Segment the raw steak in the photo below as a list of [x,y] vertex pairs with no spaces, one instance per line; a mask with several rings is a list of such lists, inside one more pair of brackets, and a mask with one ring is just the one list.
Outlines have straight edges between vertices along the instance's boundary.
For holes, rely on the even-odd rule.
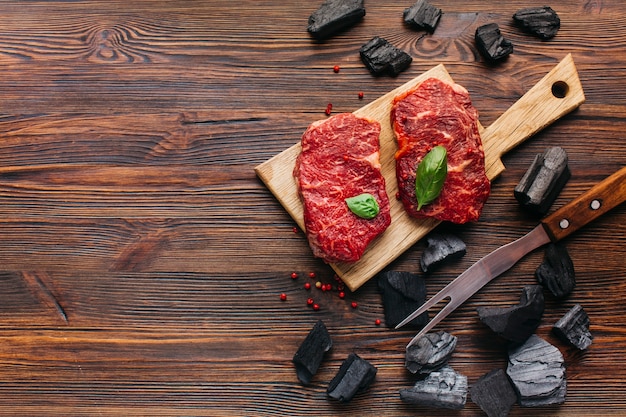
[[[380,126],[378,122],[358,117],[351,113],[341,113],[324,120],[314,122],[303,135],[301,142],[302,150],[297,158],[294,173],[300,195],[304,208],[304,220],[307,237],[314,255],[328,262],[354,262],[361,258],[369,243],[386,229],[391,222],[389,201],[385,188],[385,180],[380,171],[379,152],[379,142]],[[380,210],[377,216],[369,220],[359,217],[351,212],[344,200],[364,193],[369,193],[377,200]]]
[[[464,223],[477,220],[490,191],[490,183],[485,172],[484,152],[478,129],[477,112],[472,105],[468,91],[460,85],[447,83],[435,78],[431,78],[424,81],[414,88],[395,97],[392,105],[391,118],[393,128],[399,148],[396,154],[396,173],[399,189],[399,196],[408,214],[417,218],[430,217],[455,223]],[[419,163],[430,150],[437,145],[445,146],[447,153],[448,173],[441,193],[432,203],[425,205],[418,212],[415,188],[416,170]]]

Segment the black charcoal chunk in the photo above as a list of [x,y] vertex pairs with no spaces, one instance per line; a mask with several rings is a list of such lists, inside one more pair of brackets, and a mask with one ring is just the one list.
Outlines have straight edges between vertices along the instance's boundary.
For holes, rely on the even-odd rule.
[[367,389],[374,380],[378,369],[355,353],[351,353],[342,364],[338,372],[329,384],[327,391],[328,396],[342,402],[347,402],[351,400],[357,392]]
[[513,16],[514,22],[525,31],[539,37],[544,40],[550,39],[556,35],[560,27],[560,18],[554,10],[548,6],[544,6],[542,7],[534,7],[522,9],[516,12]]
[[508,377],[503,369],[495,369],[479,378],[472,386],[470,390],[470,399],[486,413],[488,417],[506,417],[517,400],[517,395]]
[[575,271],[573,263],[565,245],[560,243],[550,243],[545,247],[544,258],[542,262],[535,272],[536,277],[539,283],[547,289],[557,298],[564,298],[570,294],[576,286]]
[[484,58],[491,62],[501,61],[513,52],[513,46],[511,42],[503,37],[500,31],[499,26],[495,23],[490,23],[477,28],[475,34],[475,40],[478,50]]
[[405,23],[419,30],[425,30],[431,33],[433,33],[438,24],[442,14],[442,10],[430,4],[425,0],[419,0],[410,7],[405,9],[403,13],[403,18]]
[[325,0],[319,8],[309,16],[307,31],[314,37],[319,40],[323,40],[329,38],[337,33],[350,27],[362,20],[366,13],[364,5],[364,0]]
[[440,330],[439,332],[427,333],[423,336],[414,344],[406,348],[405,363],[406,368],[412,373],[427,374],[444,366],[452,355],[457,343],[457,338],[449,333]]
[[330,350],[332,346],[332,341],[327,329],[323,322],[320,319],[313,327],[299,347],[292,360],[295,366],[298,379],[304,384],[309,384],[316,373],[321,363],[326,352]]
[[362,61],[371,73],[376,76],[387,75],[396,76],[408,68],[412,61],[412,56],[394,46],[385,39],[376,36],[362,46],[359,51]]
[[478,313],[480,320],[500,336],[505,339],[515,343],[521,343],[528,339],[538,327],[544,312],[544,303],[543,288],[539,285],[528,285],[523,288],[519,304],[511,307],[478,307]]
[[593,337],[589,330],[590,322],[589,317],[580,304],[576,304],[553,326],[553,331],[561,340],[574,346],[580,350],[586,350],[592,343]]
[[514,190],[514,195],[516,199],[522,206],[530,211],[540,215],[546,214],[557,197],[569,179],[571,175],[568,165],[568,157],[566,151],[560,147],[550,147],[542,154],[538,154]]
[[[424,278],[420,275],[408,272],[394,271],[384,271],[378,274],[377,279],[378,287],[382,297],[386,326],[393,328],[422,305],[426,299],[426,287]],[[428,321],[428,313],[424,312],[406,325],[416,328],[422,328]]]
[[465,405],[467,397],[468,387],[467,377],[457,373],[450,367],[446,366],[437,371],[432,372],[423,380],[417,381],[413,387],[408,389],[401,389],[400,394],[401,400],[407,403],[426,406],[435,408],[458,409],[462,409]]
[[534,407],[561,404],[565,401],[566,393],[566,383],[564,359],[559,349],[536,335],[532,335],[524,344],[510,349],[507,369],[507,373],[517,393],[519,404],[524,407]]
[[426,237],[428,247],[423,252],[420,261],[422,271],[426,273],[431,272],[442,263],[460,258],[466,254],[466,244],[458,237],[451,234],[444,234],[432,233]]

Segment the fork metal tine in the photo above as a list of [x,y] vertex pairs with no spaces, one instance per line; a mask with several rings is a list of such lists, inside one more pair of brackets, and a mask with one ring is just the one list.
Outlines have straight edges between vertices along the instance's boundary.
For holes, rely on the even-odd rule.
[[[462,301],[451,299],[435,316],[434,318],[427,323],[407,345],[407,348],[416,343],[418,339],[428,332],[438,324],[460,305]],[[441,301],[446,298],[445,296]]]
[[489,282],[515,264],[519,259],[532,250],[550,241],[542,225],[539,225],[528,233],[520,238],[495,250],[475,263],[447,285],[434,296],[396,326],[398,329],[429,309],[447,298],[450,300],[421,331],[410,342],[407,347],[411,345],[425,333],[430,330]]
[[452,283],[450,283],[431,298],[423,304],[416,310],[395,326],[395,329],[399,329],[437,304],[448,298],[449,288]]

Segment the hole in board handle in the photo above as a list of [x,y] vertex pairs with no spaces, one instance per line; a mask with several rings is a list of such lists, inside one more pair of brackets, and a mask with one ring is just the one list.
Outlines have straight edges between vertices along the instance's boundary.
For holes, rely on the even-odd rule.
[[556,81],[552,86],[551,91],[554,97],[561,99],[566,97],[569,91],[569,87],[567,83],[563,81]]

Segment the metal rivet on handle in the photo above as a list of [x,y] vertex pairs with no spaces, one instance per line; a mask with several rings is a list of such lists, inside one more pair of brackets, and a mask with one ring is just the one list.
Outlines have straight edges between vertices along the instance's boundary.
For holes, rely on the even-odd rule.
[[567,229],[569,227],[570,223],[568,219],[562,219],[559,223],[559,227],[562,229]]
[[595,199],[590,203],[590,207],[592,210],[596,210],[600,208],[601,206],[602,205],[600,200]]

